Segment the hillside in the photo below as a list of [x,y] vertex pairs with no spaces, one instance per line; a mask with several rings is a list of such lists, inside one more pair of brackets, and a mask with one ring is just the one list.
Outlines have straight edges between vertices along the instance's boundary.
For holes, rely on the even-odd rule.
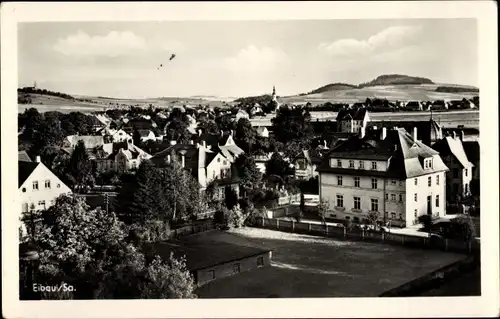
[[316,89],[306,94],[313,94],[326,92],[330,91],[343,90],[350,89],[358,87],[357,86],[349,84],[343,83],[331,83],[333,84],[329,84]]
[[387,75],[382,75],[368,82],[360,84],[358,87],[362,88],[371,86],[392,85],[413,85],[430,84],[434,84],[434,82],[427,78],[395,74],[391,74]]
[[234,102],[237,103],[248,105],[252,105],[256,103],[258,103],[262,105],[264,105],[268,104],[271,100],[272,99],[271,95],[267,94],[264,95],[247,97],[243,97],[235,99]]

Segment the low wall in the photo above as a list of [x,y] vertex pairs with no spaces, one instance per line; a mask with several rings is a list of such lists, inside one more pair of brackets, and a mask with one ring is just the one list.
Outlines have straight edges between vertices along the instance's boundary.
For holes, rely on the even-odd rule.
[[475,256],[471,256],[441,268],[390,290],[381,294],[380,297],[402,297],[417,296],[422,292],[437,286],[458,276],[465,271],[468,271],[480,266],[479,263],[479,258]]
[[312,223],[284,220],[264,218],[258,218],[254,226],[255,227],[281,231],[321,236],[335,238],[345,240],[359,240],[398,245],[405,245],[403,246],[425,249],[433,249],[453,252],[470,254],[475,253],[479,253],[480,249],[480,242],[477,240],[466,242],[447,239],[441,240],[435,240],[431,241],[429,238],[384,232],[385,233],[361,230],[348,230],[344,227],[328,226]]
[[[203,285],[218,279],[238,274],[243,272],[250,271],[257,268],[269,266],[271,257],[271,252],[263,252],[263,253],[246,257],[241,259],[235,260],[210,267],[200,269],[193,271],[196,281],[199,286]],[[262,264],[259,264],[259,258],[261,258]],[[235,271],[238,267],[240,271]],[[236,268],[235,265],[239,265]]]

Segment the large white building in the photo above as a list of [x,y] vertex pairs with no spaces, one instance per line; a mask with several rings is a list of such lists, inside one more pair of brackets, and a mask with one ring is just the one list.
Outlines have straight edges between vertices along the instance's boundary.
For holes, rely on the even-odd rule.
[[34,162],[22,159],[18,160],[18,166],[19,170],[18,175],[19,191],[21,202],[21,212],[27,212],[47,209],[55,203],[56,198],[63,194],[68,194],[72,193],[71,189],[66,185],[51,171],[40,161],[40,157],[37,157],[36,161]]
[[349,219],[355,222],[361,222],[372,212],[378,213],[380,221],[389,222],[393,225],[402,226],[416,224],[419,216],[427,214],[438,216],[445,214],[446,181],[445,174],[448,169],[436,151],[416,140],[404,130],[395,128],[391,130],[384,129],[367,132],[366,136],[355,136],[337,146],[328,155],[318,168],[319,178],[320,199],[328,204],[329,210],[328,217],[339,219]]
[[337,117],[337,122],[338,132],[351,133],[359,133],[363,130],[366,130],[367,124],[369,123],[370,119],[368,110],[363,107],[362,108],[350,109],[344,109],[339,111]]
[[432,148],[439,152],[445,163],[449,168],[451,170],[446,174],[447,188],[447,199],[451,202],[465,198],[470,195],[470,183],[473,177],[473,169],[474,165],[469,160],[464,149],[463,144],[459,137],[457,135],[453,136],[447,136],[435,143]]

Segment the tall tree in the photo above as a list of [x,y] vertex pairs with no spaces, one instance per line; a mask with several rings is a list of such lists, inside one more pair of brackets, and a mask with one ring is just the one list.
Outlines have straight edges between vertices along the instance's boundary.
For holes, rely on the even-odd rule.
[[133,138],[133,144],[136,145],[141,145],[142,142],[140,133],[139,132],[137,129],[137,128],[134,127],[132,138]]
[[67,171],[67,176],[73,187],[75,191],[80,192],[84,190],[89,186],[92,186],[94,182],[93,173],[93,167],[83,141],[80,140],[77,144],[72,154],[68,164]]
[[240,184],[246,188],[251,188],[256,187],[261,180],[262,176],[261,172],[259,170],[256,165],[255,161],[252,156],[245,153],[239,155],[235,161],[234,166],[236,167],[236,171],[240,179]]
[[290,163],[289,163],[283,159],[283,158],[279,153],[275,152],[271,157],[271,158],[266,164],[266,175],[270,176],[271,175],[276,175],[282,178],[282,179],[286,179],[284,178],[289,175],[293,175],[293,168],[290,167]]
[[310,121],[311,117],[308,111],[300,107],[295,108],[282,108],[278,110],[276,117],[272,119],[273,127],[273,131],[277,140],[286,144],[292,141],[300,142],[306,144],[312,138],[313,130]]
[[251,154],[253,147],[257,141],[257,132],[251,124],[249,120],[245,118],[241,118],[237,123],[235,133],[235,140],[238,145],[247,153]]
[[238,203],[238,198],[236,193],[231,186],[226,186],[225,189],[225,199],[224,197],[225,206],[229,209],[227,210],[232,210],[234,206]]

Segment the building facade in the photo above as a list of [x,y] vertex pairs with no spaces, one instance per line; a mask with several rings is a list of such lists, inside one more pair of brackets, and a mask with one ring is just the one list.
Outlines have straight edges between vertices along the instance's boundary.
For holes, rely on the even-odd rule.
[[399,226],[409,225],[417,223],[419,216],[429,214],[436,216],[441,216],[445,214],[445,190],[446,184],[445,173],[448,169],[441,159],[438,153],[420,142],[413,140],[412,136],[402,129],[395,129],[388,131],[383,129],[379,132],[371,132],[371,136],[355,137],[334,148],[318,169],[319,179],[320,199],[328,205],[328,217],[339,219],[347,219],[357,222],[362,222],[367,219],[370,214],[376,215],[381,222]]
[[56,198],[63,194],[71,194],[72,190],[66,185],[51,171],[41,162],[39,156],[35,162],[20,161],[18,162],[19,170],[19,191],[21,202],[21,211],[22,213],[33,211],[44,210],[54,205]]
[[337,116],[337,127],[339,132],[352,133],[360,133],[362,129],[366,129],[367,125],[370,120],[369,113],[366,108],[359,108],[355,109],[348,109],[340,110]]

